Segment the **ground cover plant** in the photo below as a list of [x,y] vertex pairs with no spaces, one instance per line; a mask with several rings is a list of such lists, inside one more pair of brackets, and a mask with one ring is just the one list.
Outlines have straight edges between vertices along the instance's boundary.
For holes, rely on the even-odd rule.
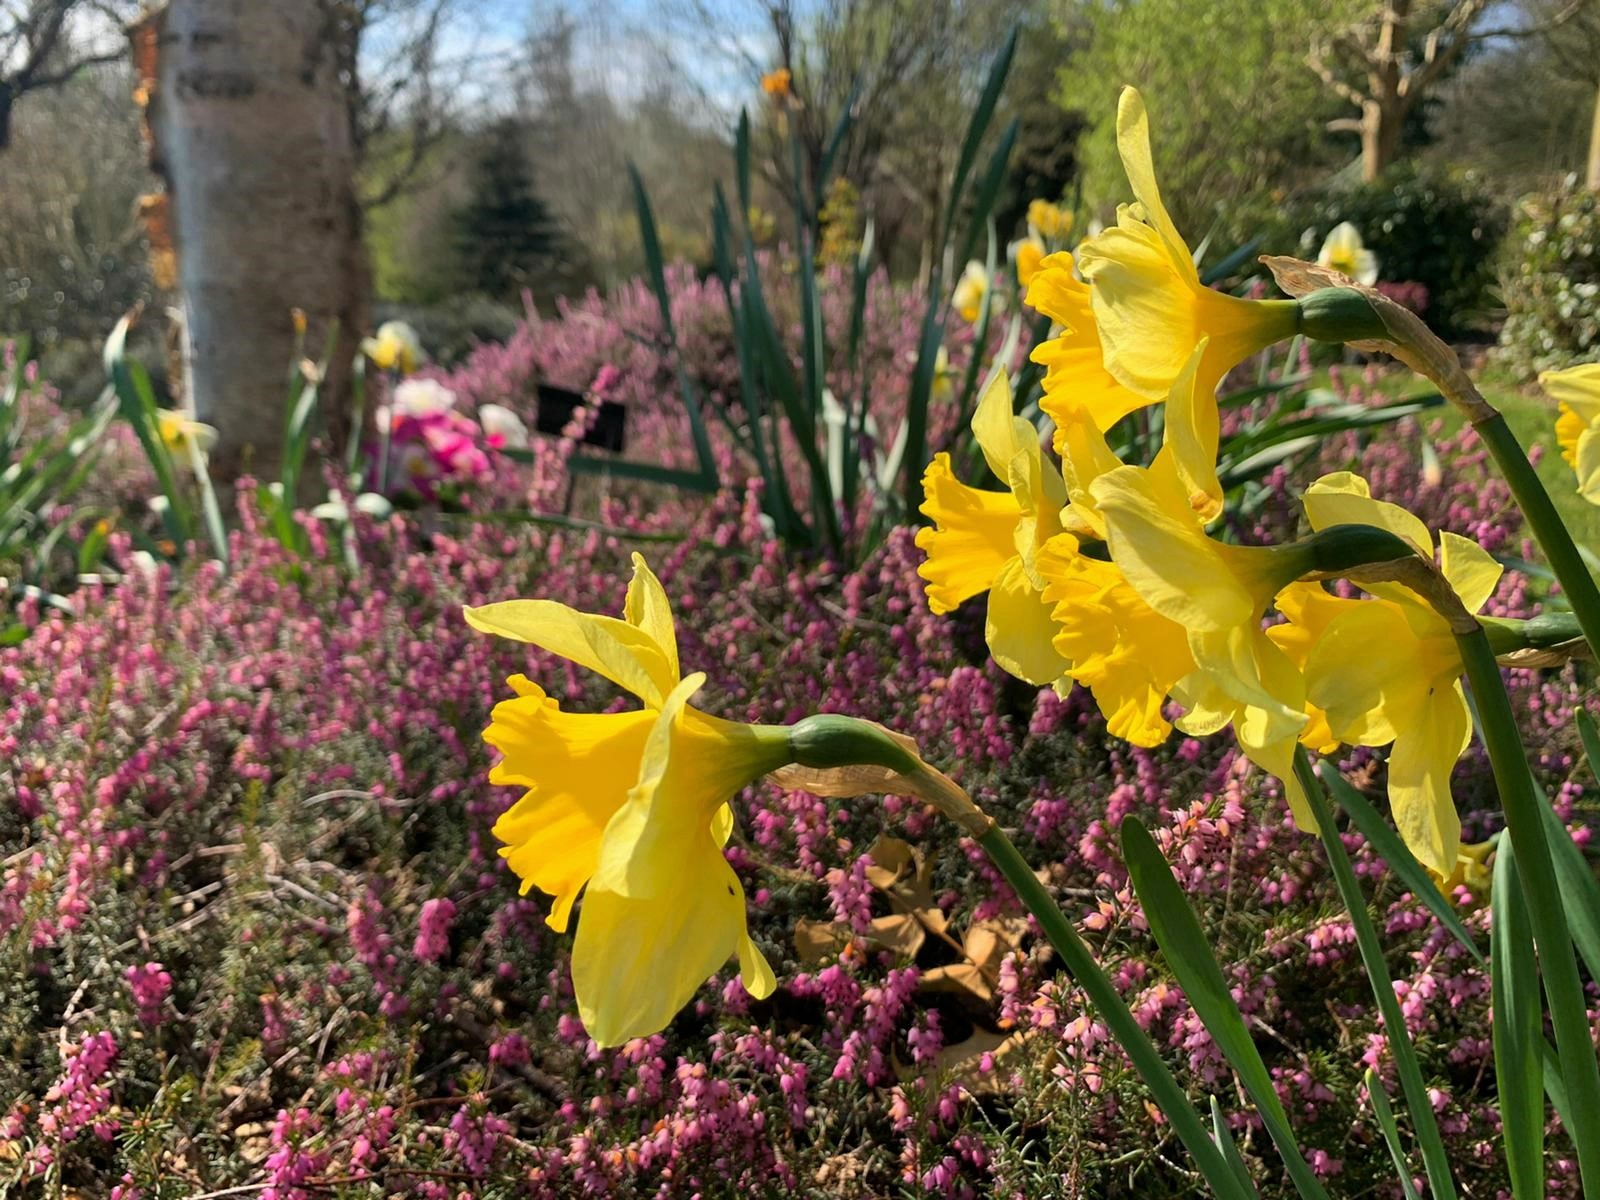
[[[1590,666],[1575,659],[1600,602],[1533,469],[1454,360],[1401,305],[1359,281],[1360,241],[1330,242],[1330,265],[1275,261],[1286,300],[1209,289],[1160,201],[1142,101],[1128,92],[1117,122],[1135,206],[1067,253],[1071,220],[1043,207],[1003,268],[997,250],[932,296],[835,268],[804,289],[787,351],[856,344],[811,366],[812,424],[749,402],[748,305],[683,271],[568,309],[447,371],[428,370],[404,327],[380,329],[366,347],[375,441],[325,472],[326,502],[297,505],[319,369],[295,376],[283,478],[240,486],[228,513],[207,479],[204,426],[157,410],[136,364],[107,353],[124,455],[141,445],[152,473],[84,487],[118,522],[87,520],[77,591],[19,588],[1,661],[0,1180],[18,1195],[206,1196],[931,1195],[1554,1195],[1593,1193],[1594,943]],[[823,394],[859,396],[852,453],[870,467],[901,412],[927,407],[913,474],[924,521],[820,545],[775,506],[863,531],[879,501],[824,506]],[[1547,377],[1549,425],[1581,497],[1596,493],[1597,378],[1582,368]],[[648,473],[571,469],[605,400],[669,472],[713,471],[717,487],[662,492]],[[1313,388],[1310,340],[1387,347],[1465,415],[1453,432],[1370,370],[1337,367]],[[535,438],[537,382],[554,377],[585,397],[560,437]],[[44,391],[15,363],[8,404],[52,417]],[[704,420],[697,394],[749,417]],[[153,513],[107,497],[162,492]]]

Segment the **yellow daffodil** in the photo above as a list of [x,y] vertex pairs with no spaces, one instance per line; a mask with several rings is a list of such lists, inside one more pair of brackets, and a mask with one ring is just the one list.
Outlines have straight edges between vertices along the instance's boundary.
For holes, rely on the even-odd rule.
[[1046,581],[1043,598],[1053,605],[1052,616],[1057,626],[1054,647],[1066,662],[1071,680],[1091,690],[1113,736],[1147,748],[1162,743],[1172,730],[1162,711],[1171,688],[1195,669],[1184,628],[1153,610],[1129,584],[1116,564],[1082,554],[1078,538],[1063,532],[1046,543],[1039,557],[1039,569]]
[[1054,242],[1066,237],[1072,230],[1074,223],[1074,215],[1071,210],[1041,198],[1031,200],[1027,210],[1027,222],[1032,235],[1048,242]]
[[952,294],[952,305],[961,317],[970,324],[975,324],[979,319],[983,302],[991,287],[991,280],[983,263],[973,259],[967,265]]
[[1031,235],[1014,243],[1008,248],[1010,256],[1015,264],[1018,283],[1025,288],[1030,284],[1048,253],[1048,249],[1044,241],[1036,235]]
[[1479,843],[1460,843],[1455,868],[1447,875],[1441,875],[1429,870],[1443,895],[1450,896],[1459,888],[1465,888],[1479,902],[1489,897],[1493,873],[1485,860],[1496,845],[1492,840]]
[[955,372],[951,365],[947,348],[941,343],[936,353],[930,397],[935,404],[947,404],[953,397],[953,383]]
[[728,799],[753,780],[791,761],[786,729],[723,721],[689,705],[706,676],[680,673],[674,625],[666,592],[640,556],[635,555],[622,619],[582,612],[548,600],[516,600],[464,610],[469,624],[483,632],[531,644],[596,672],[637,696],[642,709],[602,714],[567,713],[537,685],[520,675],[510,679],[517,696],[496,706],[485,739],[502,754],[490,781],[528,789],[493,827],[509,865],[527,889],[534,885],[554,898],[548,924],[564,931],[580,891],[584,902],[571,958],[578,1009],[591,1036],[603,1046],[658,1032],[729,958],[736,956],[745,988],[759,999],[775,988],[773,972],[748,935],[743,888],[722,852],[733,825]]
[[405,376],[415,371],[423,356],[418,335],[412,327],[401,321],[390,321],[381,324],[375,335],[362,341],[362,351],[375,366],[383,370],[395,370]]
[[792,83],[792,72],[787,68],[779,68],[763,75],[761,81],[761,88],[766,95],[775,101],[785,99],[791,95]]
[[1152,400],[1163,399],[1194,346],[1204,337],[1210,346],[1199,375],[1201,388],[1212,392],[1229,369],[1258,351],[1295,333],[1300,313],[1294,301],[1242,300],[1208,288],[1201,281],[1191,254],[1163,204],[1153,167],[1147,114],[1140,93],[1128,87],[1120,98],[1117,119],[1118,150],[1137,202],[1119,207],[1117,225],[1080,243],[1077,259],[1088,284],[1106,369],[1126,387]]
[[1125,387],[1105,367],[1088,286],[1078,278],[1072,255],[1062,251],[1044,258],[1027,285],[1027,303],[1062,327],[1059,333],[1036,346],[1030,358],[1046,368],[1040,405],[1060,429],[1070,422],[1073,411],[1086,412],[1100,431],[1108,430],[1125,416],[1152,403],[1150,399]]
[[1600,505],[1600,363],[1590,363],[1560,371],[1544,372],[1539,377],[1540,383],[1559,404],[1556,435],[1563,458],[1576,471],[1579,495],[1592,504]]
[[[1267,634],[1303,673],[1310,655],[1322,633],[1335,618],[1363,601],[1335,596],[1317,582],[1296,582],[1283,589],[1276,598],[1275,606],[1288,620],[1268,628]],[[1308,699],[1306,707],[1307,723],[1299,739],[1307,748],[1322,754],[1332,754],[1343,740],[1334,735],[1329,725],[1327,714]]]
[[[1197,670],[1185,626],[1156,610],[1128,580],[1119,564],[1080,554],[1079,533],[1103,541],[1111,539],[1107,519],[1100,508],[1095,483],[1123,467],[1089,414],[1080,409],[1067,411],[1056,435],[1070,504],[1061,516],[1067,531],[1049,540],[1039,556],[1038,567],[1057,628],[1054,646],[1066,663],[1068,677],[1092,691],[1114,734],[1138,745],[1153,746],[1166,738],[1171,729],[1162,712],[1168,694]],[[1153,469],[1185,502],[1187,522],[1198,536],[1200,526],[1220,512],[1221,490],[1215,475],[1218,424],[1215,396],[1196,396],[1195,379],[1206,345],[1197,345],[1169,395],[1163,445]]]
[[1334,227],[1323,242],[1317,261],[1319,265],[1338,271],[1359,283],[1370,287],[1377,281],[1379,264],[1373,252],[1365,248],[1359,233],[1354,225],[1346,220]]
[[[1449,779],[1472,734],[1470,713],[1460,681],[1463,666],[1451,625],[1416,593],[1397,583],[1370,583],[1371,599],[1322,603],[1316,612],[1288,613],[1309,628],[1314,642],[1304,659],[1307,699],[1325,714],[1331,737],[1350,744],[1376,747],[1393,743],[1389,758],[1389,796],[1396,827],[1418,860],[1442,878],[1454,871],[1459,850],[1459,825]],[[1323,477],[1306,489],[1304,504],[1314,530],[1341,525],[1369,525],[1395,533],[1431,561],[1434,556],[1434,537],[1420,520],[1399,506],[1372,499],[1366,481],[1345,471]],[[1439,537],[1439,569],[1468,612],[1477,613],[1495,590],[1503,568],[1477,544],[1447,531]]]
[[218,438],[218,430],[211,425],[200,422],[177,410],[159,409],[156,414],[158,434],[175,461],[186,467],[193,467],[196,457],[205,455],[214,447]]
[[987,638],[995,662],[1012,674],[1034,684],[1057,684],[1065,666],[1053,645],[1055,631],[1037,563],[1039,549],[1062,529],[1060,512],[1067,502],[1067,490],[1058,470],[1045,459],[1036,429],[1026,420],[1013,414],[1010,382],[1002,371],[987,384],[970,426],[992,472],[1009,486],[1009,492],[992,492],[966,486],[955,477],[948,453],[938,453],[925,471],[923,512],[934,524],[918,533],[916,543],[927,557],[919,568],[933,612],[946,613],[973,596],[989,591]]
[[1202,737],[1231,724],[1243,753],[1282,782],[1298,824],[1308,830],[1316,826],[1293,774],[1293,751],[1306,722],[1304,680],[1298,668],[1262,629],[1263,614],[1275,595],[1302,571],[1276,548],[1230,546],[1207,538],[1189,502],[1189,494],[1170,459],[1162,455],[1151,468],[1121,467],[1098,478],[1091,487],[1106,522],[1111,557],[1132,587],[1154,611],[1183,627],[1195,669],[1172,685],[1171,696],[1187,710],[1175,725],[1186,733]]

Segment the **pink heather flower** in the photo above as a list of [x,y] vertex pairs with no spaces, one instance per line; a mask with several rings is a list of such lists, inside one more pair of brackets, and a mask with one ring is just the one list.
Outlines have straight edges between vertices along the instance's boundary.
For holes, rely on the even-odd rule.
[[39,1123],[41,1130],[60,1141],[69,1141],[86,1127],[102,1140],[109,1141],[119,1126],[117,1121],[103,1119],[111,1104],[109,1088],[102,1082],[117,1057],[118,1047],[109,1030],[91,1035],[78,1045],[69,1045],[63,1053],[63,1072],[44,1095],[45,1102],[52,1106],[41,1113]]
[[488,1172],[500,1138],[512,1132],[510,1124],[494,1114],[474,1115],[469,1106],[463,1106],[452,1117],[445,1139],[445,1148],[458,1154],[467,1172],[474,1176],[481,1176]]
[[456,907],[450,899],[441,897],[428,900],[422,906],[419,918],[419,926],[413,947],[413,953],[420,962],[429,963],[437,962],[448,954],[451,927],[456,914]]
[[173,982],[172,977],[159,962],[148,962],[140,966],[130,966],[125,972],[125,978],[132,994],[140,1023],[151,1029],[161,1023],[164,1003],[170,993]]
[[270,1143],[273,1149],[263,1164],[269,1185],[261,1192],[262,1200],[310,1200],[312,1193],[301,1185],[322,1170],[331,1157],[327,1151],[308,1151],[305,1146],[321,1129],[320,1122],[310,1110],[302,1107],[293,1111],[280,1110],[273,1126]]

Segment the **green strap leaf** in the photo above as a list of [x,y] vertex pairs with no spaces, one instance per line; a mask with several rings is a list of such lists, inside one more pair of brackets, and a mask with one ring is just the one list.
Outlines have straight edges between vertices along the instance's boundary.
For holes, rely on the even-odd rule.
[[991,122],[1010,68],[1019,34],[1019,27],[1014,25],[992,65],[978,103],[970,120],[959,154],[939,243],[940,253],[947,246],[967,180],[984,136]]
[[1225,1116],[1215,1096],[1209,1098],[1212,1121],[1212,1136],[1225,1161],[1242,1187],[1247,1190],[1253,1190],[1248,1169],[1239,1152],[1227,1125]]
[[1346,780],[1332,763],[1325,760],[1318,767],[1318,774],[1336,803],[1344,809],[1369,845],[1412,894],[1469,953],[1480,966],[1488,966],[1487,960],[1448,899],[1444,897],[1431,877],[1392,827],[1362,793]]
[[1364,1077],[1375,1116],[1382,1132],[1406,1200],[1421,1200],[1412,1180],[1412,1173],[1400,1143],[1395,1117],[1387,1094],[1378,1075],[1369,1068]]
[[1327,1194],[1302,1153],[1267,1068],[1253,1040],[1199,923],[1168,863],[1148,831],[1136,817],[1128,816],[1121,822],[1120,837],[1124,861],[1151,930],[1180,987],[1252,1099],[1300,1195],[1308,1200],[1327,1200]]
[[1515,1200],[1539,1200],[1544,1194],[1544,1111],[1542,1083],[1543,1011],[1533,936],[1519,879],[1509,831],[1499,837],[1494,870],[1491,939],[1492,1033],[1497,1089],[1507,1167]]

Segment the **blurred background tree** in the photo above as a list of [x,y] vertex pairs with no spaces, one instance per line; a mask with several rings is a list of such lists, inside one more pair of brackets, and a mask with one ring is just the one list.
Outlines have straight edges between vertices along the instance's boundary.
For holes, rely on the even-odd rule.
[[1557,30],[1593,4],[1591,0],[1560,0],[1560,4],[1498,5],[1488,0],[1368,0],[1353,7],[1353,19],[1330,28],[1314,28],[1308,62],[1327,87],[1360,114],[1336,119],[1329,128],[1357,133],[1361,140],[1361,179],[1371,184],[1400,157],[1406,126],[1418,109],[1466,58],[1490,42],[1540,37]]
[[69,82],[87,68],[117,62],[125,57],[126,49],[119,34],[121,24],[136,15],[139,6],[131,0],[12,0],[0,14],[0,152],[10,145],[12,118],[17,101],[30,93],[41,93]]
[[476,139],[467,201],[455,214],[454,263],[458,289],[505,303],[516,303],[524,290],[543,302],[572,292],[587,282],[587,273],[579,253],[536,190],[525,127],[513,117],[494,120]]
[[1281,194],[1341,164],[1348,155],[1327,133],[1326,125],[1339,108],[1301,58],[1316,31],[1337,25],[1353,8],[1346,0],[1212,0],[1202,5],[1183,0],[1058,0],[1057,15],[1074,49],[1060,71],[1057,98],[1064,107],[1084,114],[1088,126],[1079,148],[1088,200],[1103,211],[1127,193],[1115,147],[1116,96],[1124,83],[1137,82],[1145,95],[1156,131],[1154,149],[1165,200],[1180,225],[1198,240],[1214,222],[1218,211],[1248,198]]

